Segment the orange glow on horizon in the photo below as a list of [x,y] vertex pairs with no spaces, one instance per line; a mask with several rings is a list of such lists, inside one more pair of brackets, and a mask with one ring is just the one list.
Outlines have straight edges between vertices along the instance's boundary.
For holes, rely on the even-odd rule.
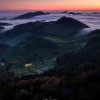
[[54,1],[50,0],[0,0],[0,10],[25,10],[23,9],[32,10],[100,10],[100,0],[52,0]]

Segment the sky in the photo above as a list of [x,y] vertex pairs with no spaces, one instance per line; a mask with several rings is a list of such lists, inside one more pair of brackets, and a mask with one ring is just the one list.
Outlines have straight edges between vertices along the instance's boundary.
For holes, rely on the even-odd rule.
[[0,0],[0,10],[22,10],[26,9],[31,10],[100,10],[100,0]]

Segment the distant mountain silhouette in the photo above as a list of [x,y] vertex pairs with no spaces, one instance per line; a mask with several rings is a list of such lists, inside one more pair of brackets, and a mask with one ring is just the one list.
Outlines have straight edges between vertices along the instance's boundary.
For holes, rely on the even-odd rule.
[[79,15],[83,13],[75,12],[63,11],[62,13],[75,15]]
[[50,13],[45,13],[41,11],[36,11],[38,12],[30,12],[19,16],[12,19],[26,19],[37,16],[41,15],[45,15]]
[[61,13],[68,13],[70,11],[64,11]]
[[73,27],[84,28],[89,27],[85,24],[83,24],[83,23],[72,18],[66,17],[62,17],[61,19],[57,20],[57,22],[55,23],[62,24],[63,24],[67,26]]

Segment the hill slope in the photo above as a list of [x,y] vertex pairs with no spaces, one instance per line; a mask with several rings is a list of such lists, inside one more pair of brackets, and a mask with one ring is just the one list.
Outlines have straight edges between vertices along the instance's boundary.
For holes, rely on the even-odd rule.
[[1,96],[0,96],[2,100],[7,100],[8,98],[8,97],[13,100],[21,100],[21,99],[25,100],[29,99],[30,100],[32,99],[37,100],[42,100],[43,98],[50,99],[50,98],[60,100],[89,100],[100,99],[100,94],[99,96],[100,90],[100,79],[99,81],[100,75],[100,36],[100,30],[97,30],[92,32],[85,37],[87,41],[87,45],[82,49],[77,52],[72,53],[68,53],[63,55],[58,58],[57,59],[57,64],[54,69],[48,71],[44,73],[39,75],[30,76],[22,76],[21,79],[13,80],[15,81],[10,81],[8,84],[3,82],[3,84],[1,81],[0,88],[1,86],[0,93]]

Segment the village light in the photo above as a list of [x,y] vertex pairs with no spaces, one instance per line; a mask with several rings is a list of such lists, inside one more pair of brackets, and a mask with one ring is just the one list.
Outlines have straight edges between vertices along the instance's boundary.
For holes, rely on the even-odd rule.
[[27,69],[28,68],[29,73],[31,68],[33,65],[34,67],[33,63],[28,63],[24,65]]

